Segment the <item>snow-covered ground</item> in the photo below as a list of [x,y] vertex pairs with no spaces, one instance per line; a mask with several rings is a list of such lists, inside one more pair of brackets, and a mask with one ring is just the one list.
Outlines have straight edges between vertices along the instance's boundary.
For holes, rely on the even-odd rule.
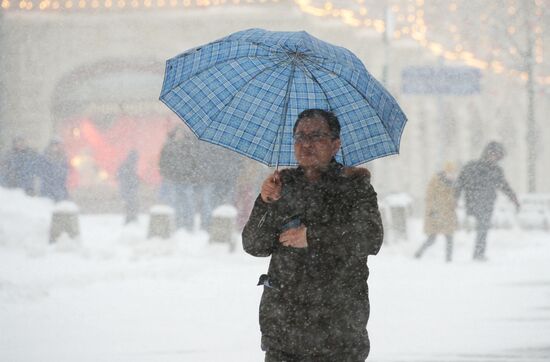
[[[239,250],[229,254],[227,245],[210,245],[206,232],[178,233],[170,240],[146,239],[148,217],[142,215],[137,225],[123,226],[123,215],[84,215],[80,217],[81,239],[77,242],[67,239],[48,245],[49,222],[53,204],[45,200],[26,198],[21,192],[0,190],[0,361],[72,362],[77,361],[136,362],[145,361],[256,362],[264,360],[259,348],[258,307],[261,290],[256,284],[258,275],[266,271],[268,259],[254,258]],[[455,262],[448,264],[444,262],[444,244],[442,239],[428,251],[422,260],[413,260],[412,255],[423,239],[420,220],[412,220],[409,241],[385,244],[379,255],[370,259],[371,318],[369,325],[372,347],[370,361],[550,361],[550,234],[542,231],[494,230],[489,237],[488,262],[478,263],[471,261],[473,233],[459,232],[456,236]]]

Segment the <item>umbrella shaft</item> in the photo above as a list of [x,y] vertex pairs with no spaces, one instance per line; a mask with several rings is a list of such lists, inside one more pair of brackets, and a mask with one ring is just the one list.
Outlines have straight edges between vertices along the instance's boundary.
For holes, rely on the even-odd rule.
[[289,79],[288,78],[286,93],[284,101],[281,123],[278,130],[277,135],[280,138],[278,143],[279,147],[276,153],[277,157],[276,165],[276,169],[278,172],[279,160],[280,154],[282,146],[282,142],[284,137],[284,130],[286,123],[286,116],[288,111],[288,107],[290,99],[290,92],[295,70],[295,65],[296,64],[292,63],[291,68]]

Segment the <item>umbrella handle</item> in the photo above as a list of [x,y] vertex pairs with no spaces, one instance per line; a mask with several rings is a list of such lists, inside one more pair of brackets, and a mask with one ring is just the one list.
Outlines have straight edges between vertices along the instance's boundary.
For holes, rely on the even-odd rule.
[[[272,182],[276,184],[281,184],[281,180],[280,175],[278,169],[278,165],[277,168],[273,175],[271,179]],[[270,197],[267,197],[268,202],[271,203],[275,201],[277,201]]]

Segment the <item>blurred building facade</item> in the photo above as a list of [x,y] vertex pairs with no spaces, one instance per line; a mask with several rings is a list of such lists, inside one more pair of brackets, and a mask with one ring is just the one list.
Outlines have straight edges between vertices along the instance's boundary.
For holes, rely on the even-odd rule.
[[[5,152],[14,136],[24,135],[33,147],[42,150],[53,136],[62,137],[68,150],[74,171],[70,182],[73,190],[106,190],[113,187],[115,169],[130,149],[141,149],[139,176],[148,184],[157,186],[159,179],[156,161],[167,132],[179,121],[158,99],[163,77],[165,60],[185,50],[246,28],[258,27],[274,30],[305,30],[322,39],[348,48],[358,55],[376,78],[383,81],[402,106],[409,119],[402,139],[400,155],[377,160],[366,165],[372,170],[374,183],[380,195],[405,191],[421,202],[430,176],[447,160],[461,164],[479,156],[484,145],[491,140],[502,141],[509,152],[502,164],[515,190],[527,192],[527,129],[525,120],[528,107],[524,79],[518,74],[497,72],[473,64],[481,73],[479,91],[466,95],[426,95],[403,92],[403,71],[412,66],[464,66],[471,57],[450,56],[404,34],[404,27],[394,25],[419,17],[422,1],[395,1],[403,7],[357,7],[362,1],[340,1],[315,4],[311,1],[270,0],[228,1],[109,0],[27,1],[0,0],[0,48],[0,149]],[[544,84],[536,88],[537,152],[537,192],[550,192],[550,171],[547,166],[550,158],[550,132],[543,117],[550,112],[549,87]],[[377,12],[371,20],[369,13]]]

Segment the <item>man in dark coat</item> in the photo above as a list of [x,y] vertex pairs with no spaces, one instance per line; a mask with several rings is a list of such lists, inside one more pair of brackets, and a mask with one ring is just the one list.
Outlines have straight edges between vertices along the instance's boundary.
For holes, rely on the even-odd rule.
[[37,178],[39,170],[40,156],[36,151],[29,147],[25,139],[20,136],[18,136],[13,139],[12,148],[2,161],[2,182],[4,187],[11,188],[19,188],[24,190],[27,195],[34,196],[35,194],[35,181]]
[[175,211],[176,228],[185,228],[192,231],[194,221],[195,207],[195,202],[193,184],[193,175],[196,171],[196,161],[193,157],[194,153],[192,141],[193,136],[185,134],[182,128],[176,127],[170,132],[166,141],[161,151],[159,162],[159,171],[163,179],[161,189],[161,197],[163,201],[172,206]]
[[202,185],[206,184],[210,184],[212,188],[212,196],[211,207],[214,208],[223,204],[234,204],[235,185],[239,175],[242,170],[242,157],[236,153],[215,145],[206,142],[198,141],[196,149],[196,159],[199,160],[197,167],[198,175],[197,182]]
[[495,142],[490,142],[484,150],[480,159],[475,161],[470,162],[464,166],[458,178],[456,188],[456,196],[457,201],[464,190],[466,211],[468,215],[472,215],[476,220],[476,230],[477,232],[473,258],[481,261],[486,260],[485,254],[487,234],[491,224],[491,219],[497,195],[497,190],[501,190],[516,206],[516,209],[520,207],[517,197],[505,178],[503,170],[497,163],[505,156],[505,150],[502,144]]
[[122,162],[117,171],[117,178],[119,182],[119,192],[125,204],[125,223],[127,224],[138,220],[139,204],[138,194],[140,181],[137,171],[139,156],[138,152],[135,150],[131,150],[123,162]]
[[211,219],[213,210],[220,205],[227,203],[233,204],[233,193],[237,177],[240,170],[240,160],[236,157],[235,153],[209,143],[200,141],[198,139],[193,141],[193,152],[192,156],[196,165],[193,171],[193,184],[195,196],[195,201],[197,205],[201,220],[201,228],[205,230],[209,229]]
[[69,165],[67,157],[60,140],[55,137],[46,148],[41,158],[39,175],[40,177],[40,194],[51,199],[56,202],[68,199],[67,184],[67,179],[69,171]]
[[266,352],[266,362],[335,362],[356,362],[365,360],[371,350],[366,327],[369,313],[367,257],[379,251],[383,237],[383,230],[375,192],[370,183],[370,175],[366,169],[344,167],[333,159],[340,147],[340,125],[334,113],[321,110],[306,110],[300,114],[294,128],[295,152],[299,167],[276,172],[266,179],[243,232],[243,248],[252,255],[271,258],[268,274],[261,276],[259,284],[264,286],[260,309],[260,324],[262,335],[262,347]]

